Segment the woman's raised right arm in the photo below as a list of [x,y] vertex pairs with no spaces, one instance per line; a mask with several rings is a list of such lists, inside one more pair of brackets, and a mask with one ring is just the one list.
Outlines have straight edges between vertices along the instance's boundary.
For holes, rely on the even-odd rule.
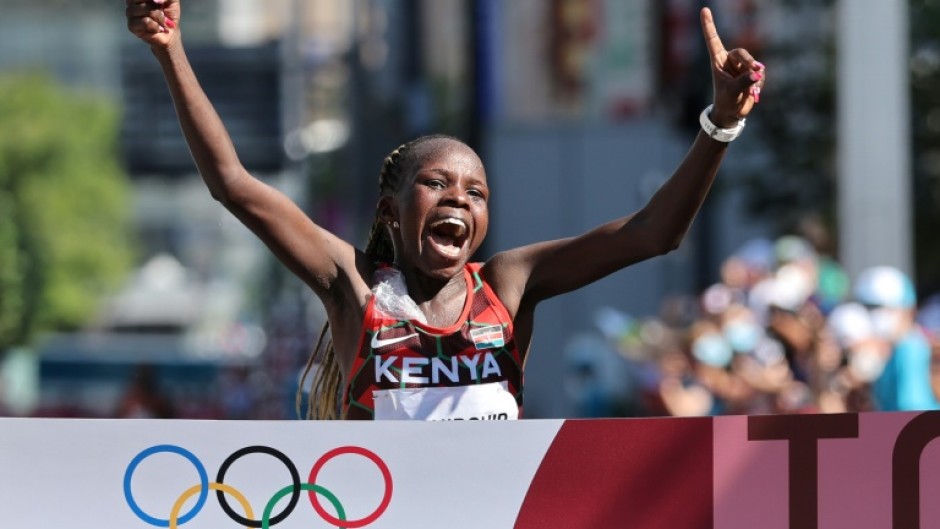
[[180,13],[180,0],[126,0],[128,27],[133,34],[150,45],[162,69],[174,102],[180,125],[196,165],[212,196],[221,203],[260,238],[284,264],[309,285],[326,301],[340,293],[353,294],[348,289],[334,289],[338,279],[358,293],[364,268],[368,264],[354,247],[314,223],[301,209],[282,193],[251,176],[242,165],[224,125],[200,85],[185,53],[179,29]]

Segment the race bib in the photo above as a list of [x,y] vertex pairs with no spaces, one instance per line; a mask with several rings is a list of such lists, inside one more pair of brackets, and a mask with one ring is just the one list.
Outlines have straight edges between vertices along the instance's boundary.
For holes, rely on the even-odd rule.
[[515,399],[507,389],[507,382],[493,382],[483,384],[455,387],[411,388],[373,391],[375,420],[421,420],[432,421],[455,420],[518,420],[518,406]]

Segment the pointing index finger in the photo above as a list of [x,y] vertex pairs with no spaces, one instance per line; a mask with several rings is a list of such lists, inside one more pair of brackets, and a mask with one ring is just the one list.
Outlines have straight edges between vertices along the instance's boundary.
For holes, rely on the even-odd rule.
[[701,9],[700,16],[703,34],[710,55],[715,63],[720,66],[724,63],[727,57],[727,52],[724,47],[718,34],[714,22],[710,9],[706,7]]

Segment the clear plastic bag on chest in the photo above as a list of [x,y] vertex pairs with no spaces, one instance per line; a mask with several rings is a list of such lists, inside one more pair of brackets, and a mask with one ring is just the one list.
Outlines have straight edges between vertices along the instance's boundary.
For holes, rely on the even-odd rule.
[[375,271],[375,283],[372,290],[375,301],[375,309],[390,317],[401,320],[414,320],[427,325],[426,317],[408,294],[403,275],[396,268],[386,267]]

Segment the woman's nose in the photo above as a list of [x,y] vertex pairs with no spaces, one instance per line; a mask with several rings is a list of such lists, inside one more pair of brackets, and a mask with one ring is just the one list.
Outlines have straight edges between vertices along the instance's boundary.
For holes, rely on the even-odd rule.
[[465,190],[459,186],[454,185],[449,187],[444,197],[444,204],[453,205],[459,207],[465,207],[469,202],[467,194]]

